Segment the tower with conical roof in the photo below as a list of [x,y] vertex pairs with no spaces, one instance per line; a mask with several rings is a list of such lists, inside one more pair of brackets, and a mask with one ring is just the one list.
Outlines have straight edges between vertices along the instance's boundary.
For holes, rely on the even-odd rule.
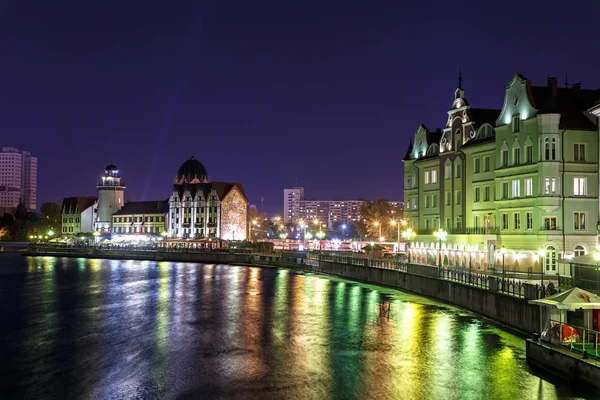
[[95,224],[95,230],[101,233],[110,233],[111,229],[111,225],[112,215],[123,207],[124,203],[124,192],[125,186],[120,176],[118,168],[115,165],[111,164],[105,167],[104,173],[97,185],[98,193],[98,209]]

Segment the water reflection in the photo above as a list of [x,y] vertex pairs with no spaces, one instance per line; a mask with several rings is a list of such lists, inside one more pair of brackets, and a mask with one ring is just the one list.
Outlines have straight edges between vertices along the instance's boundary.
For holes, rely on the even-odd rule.
[[16,257],[2,256],[0,262],[0,337],[1,368],[0,397],[33,398],[157,398],[181,396],[267,398],[414,398],[474,399],[487,398],[572,398],[570,390],[532,374],[525,362],[523,340],[453,308],[400,292],[286,270],[181,263]]

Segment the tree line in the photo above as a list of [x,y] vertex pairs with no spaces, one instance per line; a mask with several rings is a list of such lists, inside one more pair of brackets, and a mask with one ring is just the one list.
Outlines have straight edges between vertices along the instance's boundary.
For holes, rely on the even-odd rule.
[[19,204],[13,214],[5,213],[0,218],[0,240],[9,241],[27,241],[32,236],[47,236],[49,232],[58,235],[60,234],[62,218],[61,217],[61,208],[56,202],[46,202],[41,205],[39,212],[28,211],[23,204]]

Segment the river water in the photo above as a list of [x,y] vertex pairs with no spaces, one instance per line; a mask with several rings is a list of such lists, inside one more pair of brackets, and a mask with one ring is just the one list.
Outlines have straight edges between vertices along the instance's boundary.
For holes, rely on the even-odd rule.
[[291,270],[182,263],[73,259],[45,257],[27,259],[18,255],[0,255],[0,398],[115,399],[201,398],[386,399],[576,399],[575,393],[561,383],[535,375],[526,364],[524,340],[502,330],[462,310],[399,291],[315,275],[300,274]]

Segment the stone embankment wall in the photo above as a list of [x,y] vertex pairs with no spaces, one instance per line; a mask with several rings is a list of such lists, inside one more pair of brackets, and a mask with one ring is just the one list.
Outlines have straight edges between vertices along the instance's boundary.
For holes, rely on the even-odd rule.
[[350,263],[314,260],[301,257],[283,257],[272,255],[239,254],[206,252],[181,252],[98,250],[37,249],[28,251],[24,255],[41,256],[56,256],[167,261],[275,267],[282,267],[336,276],[352,280],[395,288],[445,302],[465,309],[495,321],[513,330],[529,335],[539,331],[540,316],[538,307],[529,305],[525,299],[479,287],[438,278],[437,268],[420,265],[408,265],[405,271],[384,268],[370,267],[368,259],[355,259]]

